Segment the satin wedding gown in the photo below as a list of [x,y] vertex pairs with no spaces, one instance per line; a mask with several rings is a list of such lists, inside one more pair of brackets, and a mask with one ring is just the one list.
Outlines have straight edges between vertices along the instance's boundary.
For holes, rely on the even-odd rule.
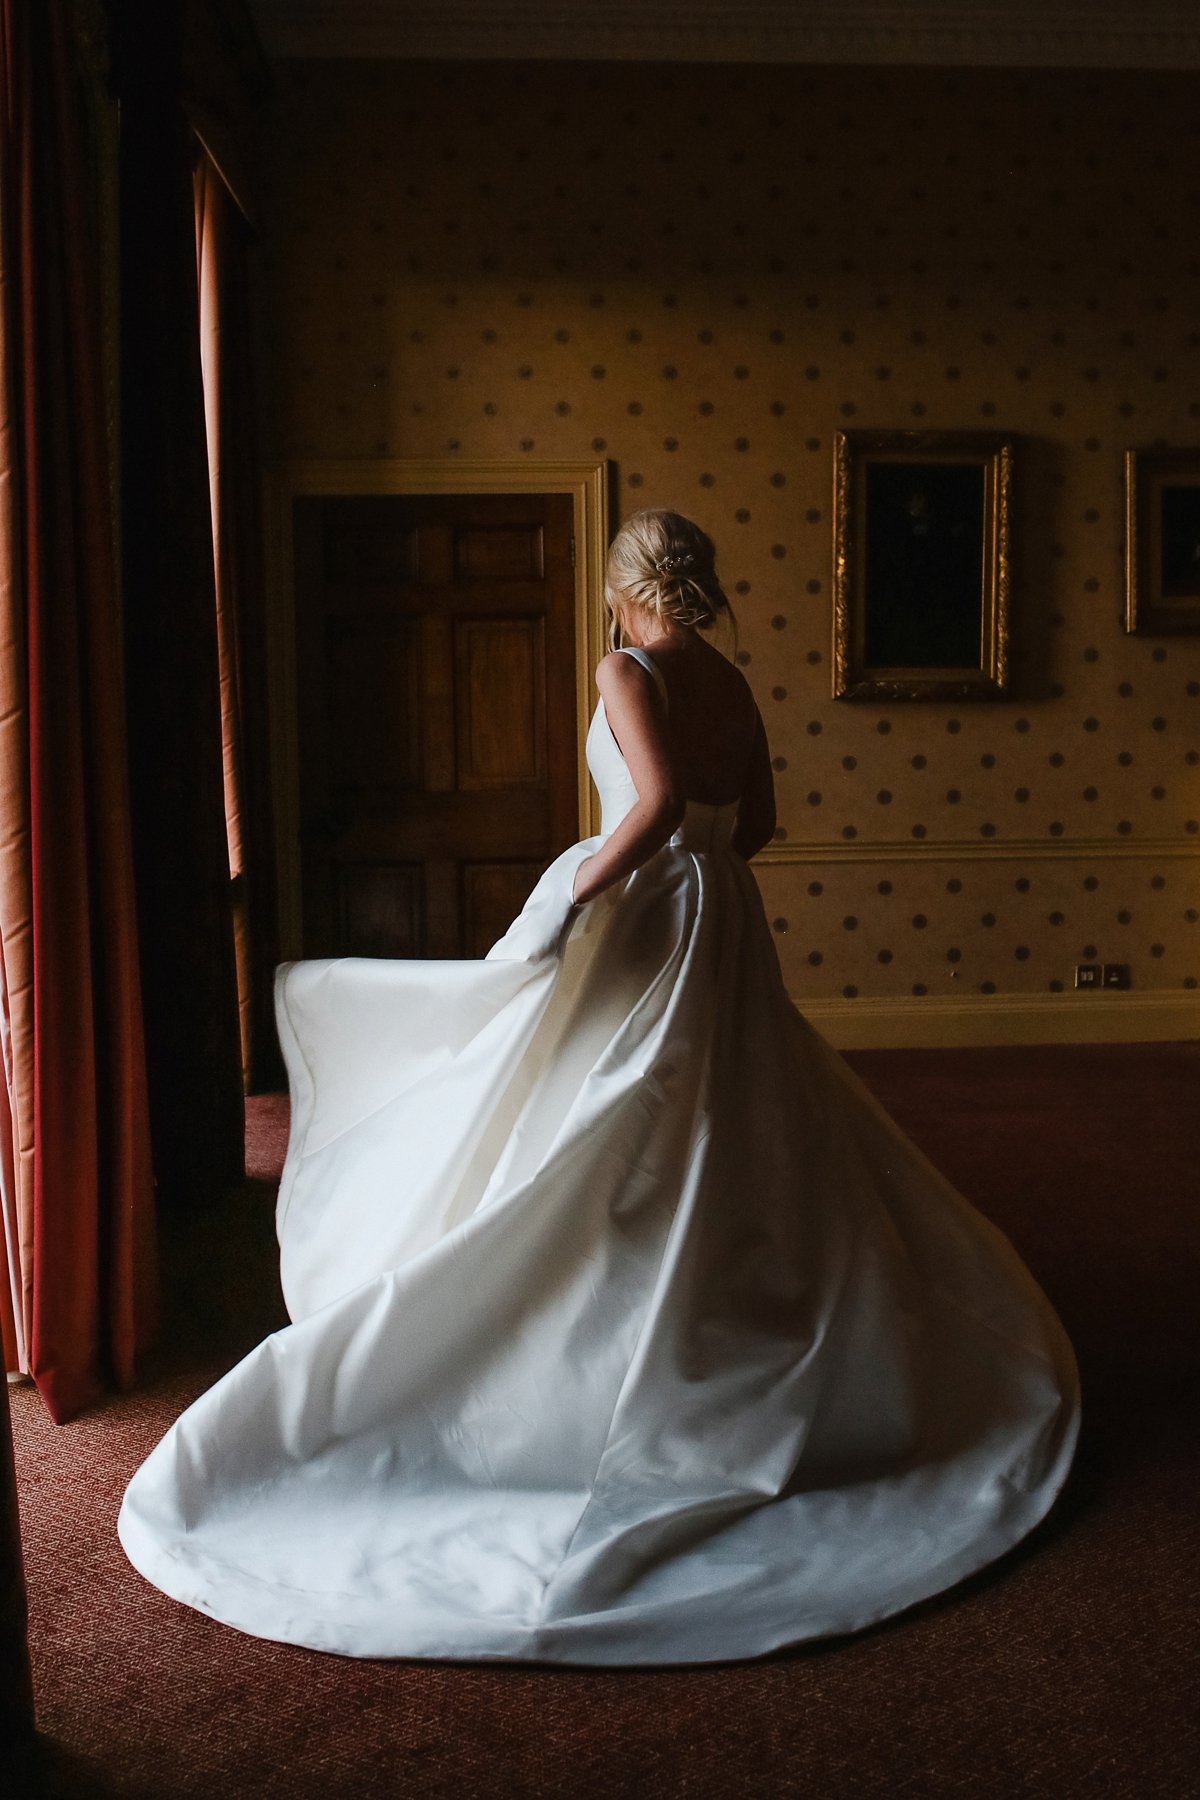
[[[1053,1311],[1005,1239],[950,1188],[788,1001],[752,872],[728,846],[737,808],[691,804],[673,840],[624,883],[583,908],[571,906],[573,876],[598,840],[581,842],[550,866],[510,930],[482,962],[309,961],[279,971],[278,1014],[294,1109],[278,1214],[284,1289],[293,1323],[266,1340],[182,1416],[130,1483],[118,1526],[129,1560],[166,1594],[251,1634],[351,1655],[644,1665],[746,1657],[821,1635],[853,1631],[947,1587],[1007,1550],[1043,1517],[1068,1470],[1079,1418],[1073,1354]],[[637,798],[600,703],[587,742],[607,834]]]

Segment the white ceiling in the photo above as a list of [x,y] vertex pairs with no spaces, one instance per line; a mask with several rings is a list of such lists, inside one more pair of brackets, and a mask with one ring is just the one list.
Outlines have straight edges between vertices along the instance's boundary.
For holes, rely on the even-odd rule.
[[823,63],[1179,68],[1200,66],[1200,0],[1089,5],[1076,0],[1008,0],[923,0],[699,0],[248,0],[266,49],[271,56],[596,60],[743,61]]

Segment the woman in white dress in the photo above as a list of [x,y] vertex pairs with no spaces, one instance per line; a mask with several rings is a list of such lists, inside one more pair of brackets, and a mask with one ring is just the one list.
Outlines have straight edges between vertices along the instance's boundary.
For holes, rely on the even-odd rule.
[[748,859],[773,833],[774,805],[764,729],[743,676],[698,634],[725,609],[708,538],[679,514],[646,511],[624,526],[609,556],[609,604],[628,645],[602,661],[587,758],[603,802],[603,829],[550,866],[517,921],[484,962],[320,961],[280,969],[277,1014],[291,1081],[293,1122],[277,1217],[290,1326],[269,1338],[183,1415],[130,1483],[118,1527],[131,1562],[166,1593],[246,1632],[347,1654],[611,1664],[679,1663],[744,1657],[866,1625],[946,1588],[1007,1550],[1043,1517],[1067,1474],[1079,1421],[1075,1361],[1057,1318],[1005,1239],[948,1186],[789,1002]]

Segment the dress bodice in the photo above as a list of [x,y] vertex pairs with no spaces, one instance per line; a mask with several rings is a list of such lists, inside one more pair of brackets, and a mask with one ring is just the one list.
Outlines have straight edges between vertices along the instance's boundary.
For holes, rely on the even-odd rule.
[[[602,696],[592,719],[586,743],[586,759],[602,803],[601,835],[608,838],[638,801],[636,787],[608,722]],[[738,801],[720,807],[689,799],[683,820],[669,843],[697,854],[722,852],[729,848],[738,810]],[[665,686],[660,672],[645,651],[625,650],[653,675],[666,704]]]

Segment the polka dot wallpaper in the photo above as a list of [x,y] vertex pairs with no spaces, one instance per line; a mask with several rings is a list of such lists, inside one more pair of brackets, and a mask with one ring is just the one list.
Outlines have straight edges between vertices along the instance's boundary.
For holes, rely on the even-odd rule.
[[[1126,963],[1134,989],[1193,989],[1200,978],[1200,640],[1129,638],[1121,627],[1124,448],[1200,443],[1200,83],[1194,73],[768,68],[686,65],[278,63],[261,275],[270,442],[275,455],[611,459],[618,517],[646,503],[678,506],[711,532],[739,618],[739,656],[763,710],[777,769],[780,832],[758,869],[791,992],[800,997],[1065,993],[1080,961]],[[1001,704],[851,704],[830,698],[831,479],[836,430],[917,426],[1016,433],[1014,698]]]

